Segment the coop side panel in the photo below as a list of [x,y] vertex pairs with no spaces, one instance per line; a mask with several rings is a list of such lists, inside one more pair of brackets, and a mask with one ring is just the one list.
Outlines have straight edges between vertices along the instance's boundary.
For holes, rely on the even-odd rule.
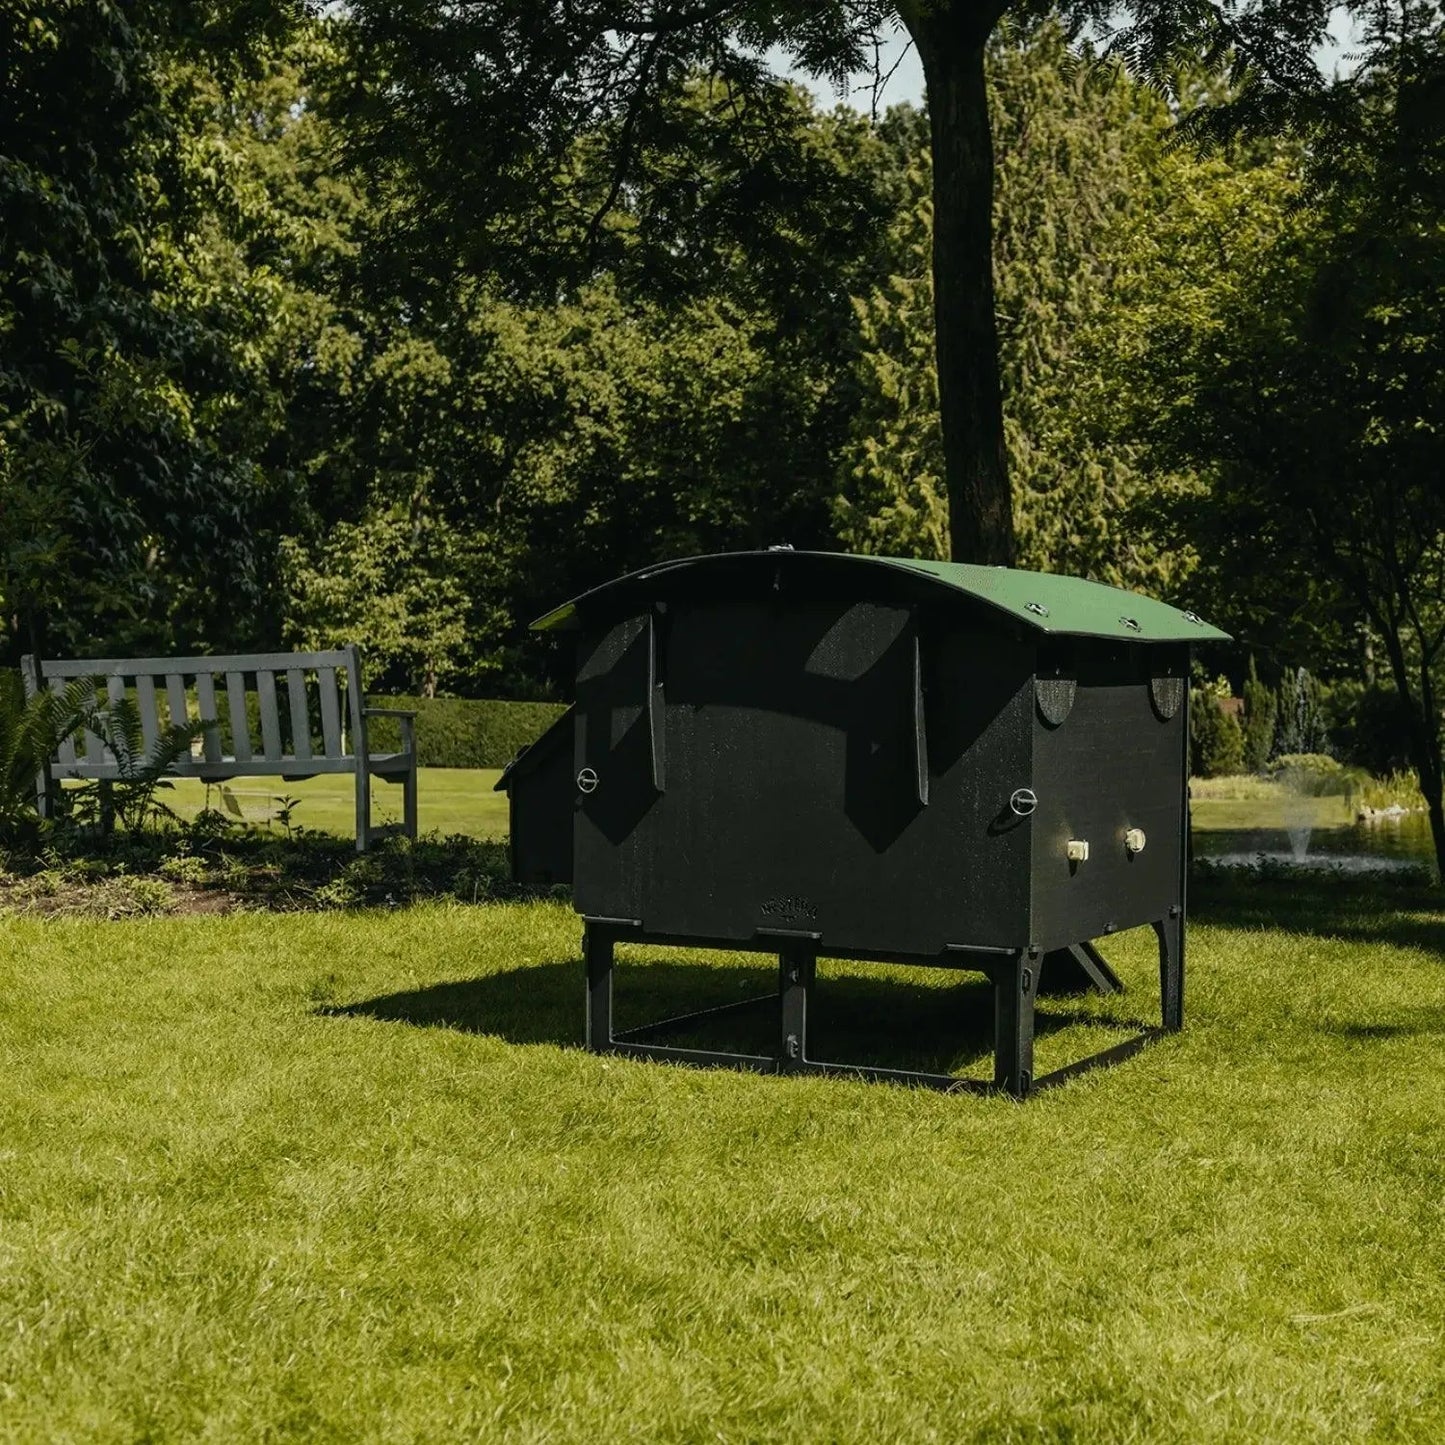
[[510,847],[513,876],[516,882],[537,886],[571,883],[573,876],[573,816],[576,796],[574,758],[574,716],[570,710],[534,746],[509,786]]
[[[573,758],[573,825],[574,907],[585,916],[634,919],[640,917],[648,833],[641,826],[660,797],[654,786],[649,729],[649,616],[630,617],[610,626],[581,634],[578,647]],[[578,787],[577,778],[585,777],[590,792]]]
[[[1048,649],[1042,649],[1033,723],[1037,810],[1033,820],[1035,941],[1048,949],[1166,918],[1170,907],[1181,904],[1185,829],[1187,650],[1161,646],[1125,648],[1079,641],[1066,668],[1051,667]],[[1058,680],[1061,673],[1075,686],[1072,704],[1060,722]],[[1069,843],[1087,844],[1087,860],[1069,860]],[[1134,852],[1126,845],[1131,829],[1143,834],[1143,851]]]
[[782,599],[676,605],[659,629],[665,783],[616,861],[649,931],[747,942],[772,929],[820,933],[826,948],[933,956],[950,944],[1008,946],[1027,940],[1028,836],[1003,822],[1010,789],[1027,779],[1029,661],[1022,649],[976,633],[931,627],[906,606]]

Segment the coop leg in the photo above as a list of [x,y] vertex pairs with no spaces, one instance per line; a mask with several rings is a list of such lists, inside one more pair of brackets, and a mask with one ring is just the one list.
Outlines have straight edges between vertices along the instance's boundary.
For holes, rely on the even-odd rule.
[[614,953],[614,941],[611,933],[596,925],[589,924],[584,927],[584,952],[587,979],[586,1046],[592,1052],[607,1052],[611,1047],[613,1038],[612,1021],[612,984]]
[[1183,910],[1178,905],[1171,907],[1170,917],[1157,921],[1154,926],[1159,942],[1160,971],[1163,1027],[1169,1031],[1179,1031],[1183,1024],[1184,978],[1184,942],[1185,934]]
[[801,1069],[807,1058],[807,1005],[816,969],[816,954],[811,947],[789,944],[780,950],[781,1046],[779,1056],[779,1072],[786,1073]]
[[1029,1095],[1033,1078],[1034,1007],[1041,957],[1037,948],[1019,953],[998,965],[993,975],[995,998],[995,1087],[1021,1099]]

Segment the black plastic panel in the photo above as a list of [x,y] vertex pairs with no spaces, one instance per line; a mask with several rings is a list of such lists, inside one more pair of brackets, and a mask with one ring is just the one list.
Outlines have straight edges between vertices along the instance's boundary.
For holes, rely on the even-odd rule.
[[[661,630],[642,616],[584,640],[578,680],[578,764],[598,771],[597,790],[577,800],[577,909],[591,915],[640,919],[647,933],[746,941],[771,928],[821,933],[825,947],[936,955],[950,942],[1019,947],[1028,941],[1030,830],[1007,810],[1009,793],[1026,782],[1034,702],[1031,650],[1018,642],[972,629],[939,630],[904,606],[777,599],[777,603],[674,603]],[[660,731],[666,748],[665,790],[653,787],[653,739]],[[918,672],[923,673],[923,739],[919,735]],[[666,657],[651,654],[662,636]]]
[[[1032,821],[1034,941],[1046,949],[1161,919],[1182,899],[1185,711],[1181,706],[1167,719],[1161,717],[1151,698],[1151,678],[1163,674],[1162,648],[1117,649],[1106,645],[1078,647],[1078,691],[1069,719],[1057,729],[1039,721],[1034,734],[1034,786],[1040,801]],[[1069,840],[1088,842],[1089,860],[1070,864],[1066,850]],[[1142,852],[1130,854],[1125,841],[1130,829],[1141,829],[1146,843]]]
[[509,843],[513,880],[535,886],[571,883],[573,876],[573,803],[575,792],[573,761],[575,714],[571,708],[509,768],[500,785],[509,793]]

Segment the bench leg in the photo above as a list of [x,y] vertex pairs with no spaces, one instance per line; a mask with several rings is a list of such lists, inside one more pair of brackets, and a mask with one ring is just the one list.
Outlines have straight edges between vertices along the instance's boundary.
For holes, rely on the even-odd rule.
[[370,776],[364,765],[358,762],[356,778],[356,847],[358,852],[366,852],[370,842]]
[[404,776],[403,787],[404,809],[403,817],[404,829],[407,836],[414,841],[418,834],[418,818],[417,799],[418,777],[415,765]]

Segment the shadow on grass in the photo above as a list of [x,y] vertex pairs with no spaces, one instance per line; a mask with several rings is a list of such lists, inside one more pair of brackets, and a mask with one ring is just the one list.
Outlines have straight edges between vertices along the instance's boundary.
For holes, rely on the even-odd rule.
[[[823,966],[809,1012],[809,1054],[813,1059],[931,1073],[969,1071],[993,1057],[993,992],[988,982],[967,974],[949,986],[913,986],[896,978],[831,977]],[[454,981],[317,1010],[324,1015],[361,1017],[422,1027],[441,1027],[496,1037],[511,1043],[583,1046],[584,974],[580,960],[534,965],[472,980]],[[614,1029],[619,1033],[634,1026],[759,995],[777,994],[776,966],[725,967],[663,962],[619,962],[614,985]],[[776,999],[769,998],[748,1011],[669,1032],[660,1042],[701,1049],[763,1054],[777,1053],[779,1023]],[[1042,1000],[1035,1021],[1039,1038],[1077,1024],[1138,1031],[1148,1025],[1070,1009],[1063,999]]]
[[1212,879],[1191,885],[1190,911],[1192,921],[1239,929],[1268,929],[1289,933],[1416,949],[1445,957],[1445,890],[1418,885],[1393,884],[1377,879],[1367,883],[1354,880],[1295,878],[1269,881]]
[[1376,1022],[1344,1021],[1326,1021],[1318,1025],[1320,1031],[1351,1041],[1369,1043],[1416,1037],[1445,1035],[1445,1011],[1427,1008],[1409,1009],[1406,1021]]

